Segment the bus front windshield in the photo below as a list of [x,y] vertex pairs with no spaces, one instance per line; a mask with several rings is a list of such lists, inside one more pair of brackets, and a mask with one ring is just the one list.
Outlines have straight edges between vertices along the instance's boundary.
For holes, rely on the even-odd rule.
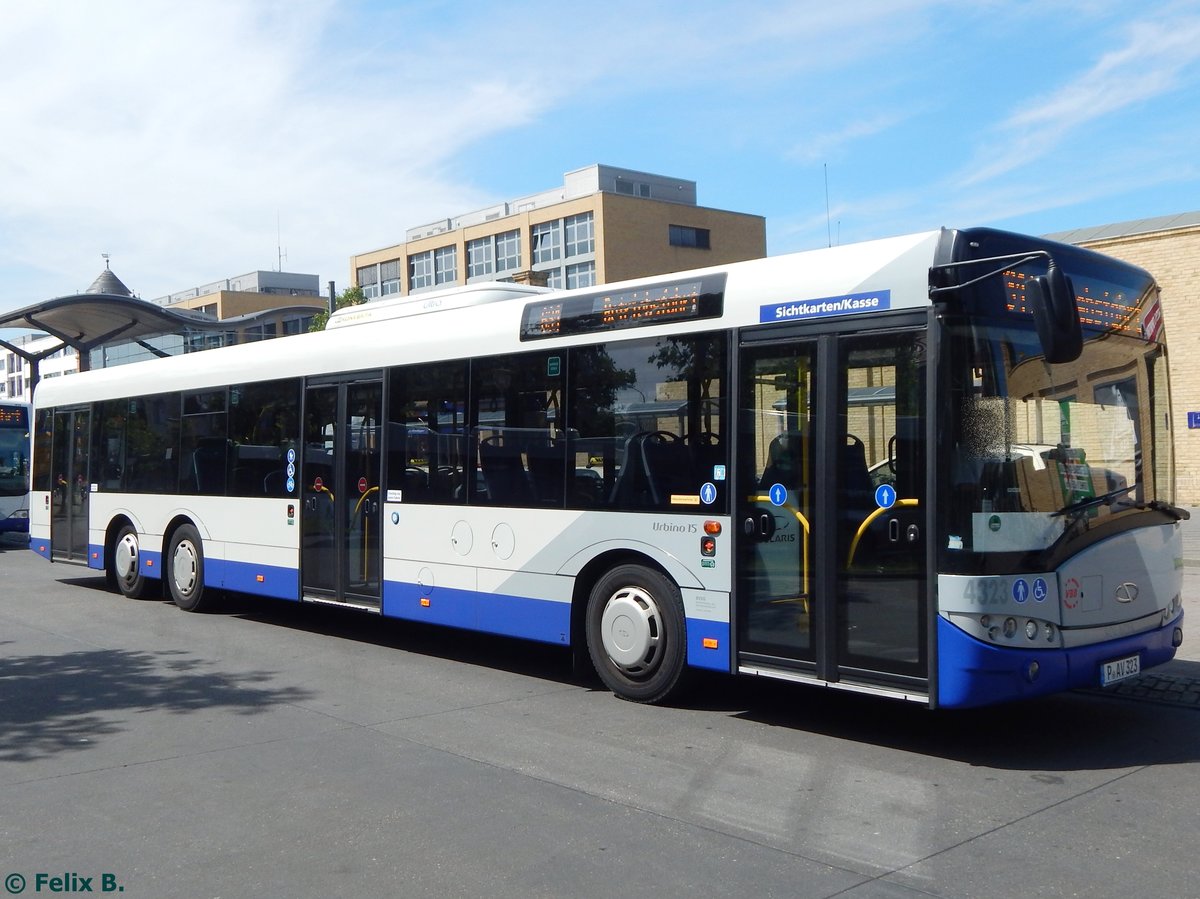
[[[1076,361],[1048,364],[1030,317],[1013,305],[1011,289],[1001,305],[977,297],[976,308],[986,314],[952,318],[948,331],[951,365],[950,427],[944,430],[950,463],[944,472],[944,570],[960,573],[996,573],[1023,568],[1047,569],[1090,539],[1142,522],[1172,500],[1172,466],[1165,348],[1159,326],[1147,341],[1141,321],[1157,321],[1157,295],[1152,286],[1112,284],[1076,271],[1072,276],[1085,325],[1083,351]],[[1123,322],[1089,320],[1097,297],[1116,296],[1122,289]]]
[[[24,410],[18,410],[12,413],[14,420],[11,426],[4,424],[0,427],[0,496],[22,496],[29,490],[29,432]],[[5,410],[6,419],[10,410]]]

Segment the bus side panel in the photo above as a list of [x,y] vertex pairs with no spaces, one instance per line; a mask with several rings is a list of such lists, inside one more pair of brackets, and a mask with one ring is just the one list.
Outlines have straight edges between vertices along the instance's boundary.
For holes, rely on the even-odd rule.
[[[388,616],[564,645],[570,641],[570,603],[543,599],[496,590],[484,591],[445,586],[439,576],[437,585],[432,587],[412,581],[387,579],[384,586],[383,615]],[[440,566],[439,574],[444,573],[446,566]]]
[[687,634],[687,665],[724,672],[732,672],[732,645],[729,620],[730,599],[729,594],[687,589],[682,590],[685,611]]
[[382,612],[385,616],[476,630],[477,622],[475,597],[477,593],[477,573],[473,567],[442,563],[431,558],[428,562],[385,558]]
[[[715,558],[701,555],[702,518],[694,515],[454,507],[388,504],[385,512],[385,577],[383,611],[386,615],[562,644],[570,642],[570,615],[576,574],[602,555],[638,553],[662,567],[681,587],[687,626],[687,664],[730,672],[730,614],[731,542],[721,536]],[[724,534],[729,534],[729,519],[722,519]]]
[[30,517],[29,521],[30,543],[30,549],[47,560],[51,559],[50,528],[51,524],[50,501],[50,494],[46,491],[32,491],[29,495],[29,505]]
[[298,568],[264,564],[260,561],[249,562],[226,559],[205,559],[205,586],[219,588],[284,600],[298,601],[300,597],[300,574]]
[[104,568],[103,544],[110,525],[116,518],[127,518],[138,531],[142,575],[157,579],[162,577],[164,537],[173,520],[185,519],[195,524],[202,538],[205,566],[205,587],[232,590],[279,599],[298,600],[300,592],[299,553],[299,527],[295,515],[287,516],[288,506],[295,507],[295,500],[196,496],[168,496],[96,492],[91,495],[91,516],[89,566]]

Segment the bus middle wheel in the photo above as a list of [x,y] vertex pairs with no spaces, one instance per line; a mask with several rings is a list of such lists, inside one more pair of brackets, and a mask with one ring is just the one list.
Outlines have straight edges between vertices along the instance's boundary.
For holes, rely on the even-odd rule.
[[172,535],[167,553],[165,577],[172,600],[183,611],[200,611],[206,603],[206,593],[204,583],[204,561],[201,537],[195,527],[188,523],[177,528]]

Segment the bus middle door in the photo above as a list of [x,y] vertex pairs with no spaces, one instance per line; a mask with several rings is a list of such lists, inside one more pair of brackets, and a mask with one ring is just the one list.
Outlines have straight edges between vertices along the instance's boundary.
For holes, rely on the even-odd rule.
[[381,555],[382,379],[363,377],[310,383],[306,388],[305,407],[301,568],[304,599],[340,603],[378,611],[381,601]]

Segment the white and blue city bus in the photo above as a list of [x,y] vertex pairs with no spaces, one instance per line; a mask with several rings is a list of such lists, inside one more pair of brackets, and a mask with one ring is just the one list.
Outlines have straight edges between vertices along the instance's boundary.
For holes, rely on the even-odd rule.
[[30,483],[30,408],[26,403],[0,402],[0,533],[27,533],[29,529],[28,498]]
[[324,332],[87,372],[38,385],[31,547],[49,559],[99,568],[130,597],[163,587],[182,609],[199,610],[218,588],[560,644],[588,654],[604,683],[623,698],[653,702],[668,698],[691,668],[757,675],[959,708],[1112,683],[1169,660],[1182,640],[1180,511],[1174,505],[1165,336],[1154,279],[1144,271],[1086,250],[990,230],[937,231],[565,292],[511,284],[474,285],[339,310]]

